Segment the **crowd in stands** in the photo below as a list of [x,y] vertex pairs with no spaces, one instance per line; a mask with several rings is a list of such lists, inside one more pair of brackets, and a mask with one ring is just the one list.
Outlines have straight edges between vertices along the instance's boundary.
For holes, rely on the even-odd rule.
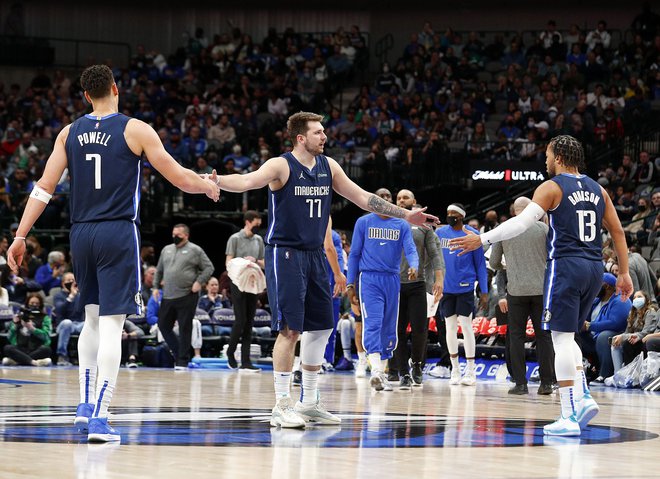
[[[384,172],[390,172],[404,187],[416,174],[433,183],[452,166],[447,160],[451,150],[459,150],[470,159],[544,161],[545,141],[557,134],[572,134],[590,148],[605,146],[611,154],[602,157],[597,178],[614,201],[631,245],[631,257],[638,258],[656,275],[660,264],[660,193],[655,186],[660,165],[659,151],[626,152],[620,149],[624,136],[641,128],[660,99],[660,26],[642,15],[635,18],[629,35],[614,35],[602,19],[589,31],[574,25],[558,25],[552,19],[536,36],[494,34],[491,38],[477,32],[461,33],[449,28],[440,31],[429,22],[412,35],[397,60],[383,63],[374,81],[364,82],[359,73],[369,68],[367,38],[356,26],[321,35],[301,34],[290,28],[279,34],[274,28],[259,42],[238,28],[209,37],[199,28],[179,50],[169,54],[138,46],[127,68],[112,67],[120,94],[120,111],[153,125],[171,156],[183,165],[204,174],[215,168],[222,173],[255,171],[268,157],[293,148],[285,127],[288,114],[302,109],[326,113],[327,150],[363,186],[372,191],[383,184]],[[32,185],[41,175],[56,136],[62,128],[88,111],[76,78],[61,71],[40,71],[27,87],[0,84],[0,215],[4,228],[20,217]],[[76,289],[65,254],[44,250],[36,236],[29,237],[26,259],[18,276],[0,265],[1,281],[8,301],[24,304],[39,291],[59,341],[56,352],[62,365],[69,362],[66,335],[76,334],[76,318],[63,310],[76,300]],[[67,226],[68,179],[64,177],[36,227],[58,229]],[[204,310],[230,305],[228,278],[210,279],[199,306]],[[264,190],[241,195],[223,194],[221,209],[236,211],[266,208]],[[145,161],[143,173],[143,196],[154,200],[160,213],[168,189]],[[334,102],[335,94],[350,84],[363,84],[342,111]],[[144,246],[145,286],[153,282],[154,247]],[[607,247],[604,252],[610,272],[616,274],[616,263]],[[11,236],[0,238],[0,259],[5,255]],[[659,287],[651,275],[648,297],[655,298]],[[184,207],[196,208],[196,202],[187,198]],[[139,334],[127,327],[126,340]],[[135,364],[136,355],[133,349],[126,360]],[[152,298],[145,290],[145,304]]]

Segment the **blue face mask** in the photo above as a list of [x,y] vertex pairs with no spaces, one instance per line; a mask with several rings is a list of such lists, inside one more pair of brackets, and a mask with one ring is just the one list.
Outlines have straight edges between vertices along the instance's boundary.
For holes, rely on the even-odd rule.
[[643,298],[635,298],[632,303],[632,304],[634,308],[639,310],[640,309],[644,306],[645,302],[645,299]]

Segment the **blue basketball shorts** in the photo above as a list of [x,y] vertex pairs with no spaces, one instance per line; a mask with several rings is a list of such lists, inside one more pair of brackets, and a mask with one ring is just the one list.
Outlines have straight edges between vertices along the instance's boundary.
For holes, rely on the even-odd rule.
[[298,332],[332,329],[334,326],[332,298],[330,292],[326,258],[322,248],[315,250],[299,250],[291,247],[267,245],[265,249],[265,267],[269,302],[272,313],[272,329],[278,331],[285,327]]
[[81,305],[98,304],[100,315],[130,314],[142,314],[143,306],[141,293],[140,238],[138,227],[132,222],[123,220],[89,223],[76,223],[72,225],[70,235],[73,270],[80,292]]
[[541,325],[542,329],[561,332],[579,332],[590,313],[595,298],[602,286],[604,268],[601,261],[574,257],[563,257],[548,261],[544,289],[544,311]]

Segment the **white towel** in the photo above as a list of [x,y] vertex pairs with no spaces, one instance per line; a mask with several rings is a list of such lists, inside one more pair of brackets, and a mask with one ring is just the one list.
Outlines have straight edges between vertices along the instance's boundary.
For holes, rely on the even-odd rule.
[[258,265],[244,258],[235,257],[227,265],[227,271],[230,278],[240,291],[248,293],[257,294],[261,293],[266,287],[266,279],[264,273]]

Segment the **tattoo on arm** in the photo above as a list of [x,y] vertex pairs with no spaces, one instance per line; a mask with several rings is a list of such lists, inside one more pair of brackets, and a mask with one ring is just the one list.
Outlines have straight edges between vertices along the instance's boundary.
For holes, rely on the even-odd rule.
[[406,215],[406,210],[384,200],[378,196],[373,194],[369,197],[368,204],[368,210],[374,213],[386,216],[397,218],[401,218],[405,219]]

